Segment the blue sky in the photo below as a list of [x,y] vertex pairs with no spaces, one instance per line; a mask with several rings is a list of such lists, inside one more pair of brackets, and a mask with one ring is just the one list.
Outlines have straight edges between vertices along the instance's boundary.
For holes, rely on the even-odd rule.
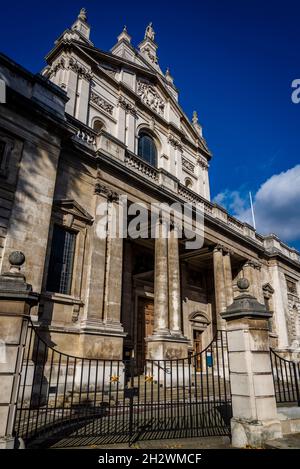
[[211,192],[212,197],[242,219],[249,220],[249,208],[248,191],[252,190],[257,218],[257,227],[260,232],[275,231],[288,243],[300,249],[300,104],[294,104],[291,99],[291,82],[300,76],[300,50],[299,31],[300,3],[296,1],[220,0],[151,1],[146,3],[134,0],[129,2],[120,1],[106,2],[83,0],[41,2],[30,0],[9,2],[1,5],[0,50],[30,70],[37,73],[44,65],[44,58],[61,32],[72,24],[80,8],[84,6],[88,13],[88,20],[92,27],[91,38],[96,46],[108,51],[116,41],[116,37],[125,23],[135,46],[143,37],[145,28],[149,21],[153,22],[156,34],[160,64],[164,71],[168,65],[180,92],[180,104],[191,118],[193,110],[197,110],[206,140],[213,153],[210,169]]

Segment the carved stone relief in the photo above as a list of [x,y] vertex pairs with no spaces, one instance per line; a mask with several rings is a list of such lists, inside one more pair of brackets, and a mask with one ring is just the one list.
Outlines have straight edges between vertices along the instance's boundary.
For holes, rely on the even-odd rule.
[[168,139],[168,143],[170,143],[174,148],[178,148],[181,152],[183,148],[181,143],[180,140],[177,139],[174,135],[170,134],[169,133]]
[[64,58],[62,58],[50,67],[47,71],[46,76],[50,77],[50,78],[54,75],[60,70],[65,70],[69,69],[72,70],[77,73],[82,77],[86,78],[89,82],[92,78],[92,73],[74,59],[71,57],[69,60],[68,65]]
[[94,92],[92,90],[90,98],[91,103],[93,103],[97,105],[100,108],[107,112],[111,115],[113,114],[113,109],[114,109],[113,105],[112,105],[103,98]]
[[182,158],[182,167],[187,170],[193,173],[194,173],[195,165],[186,159],[184,158]]
[[88,80],[91,80],[92,78],[92,73],[90,73],[87,69],[72,58],[70,58],[69,63],[69,68]]
[[130,114],[136,115],[137,111],[136,107],[131,103],[128,101],[122,96],[120,96],[118,101],[120,106],[127,112],[132,113]]
[[143,102],[160,115],[164,115],[165,104],[163,100],[161,98],[155,88],[155,87],[147,83],[140,81],[138,81],[137,86],[137,93],[140,97],[142,101]]

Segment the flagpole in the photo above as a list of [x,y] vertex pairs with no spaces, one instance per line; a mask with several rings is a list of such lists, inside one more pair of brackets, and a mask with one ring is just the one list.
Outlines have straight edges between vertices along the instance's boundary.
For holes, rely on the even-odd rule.
[[254,229],[256,229],[255,217],[254,212],[253,204],[252,200],[252,196],[251,191],[249,191],[250,203],[251,207],[251,211],[252,215],[253,225]]

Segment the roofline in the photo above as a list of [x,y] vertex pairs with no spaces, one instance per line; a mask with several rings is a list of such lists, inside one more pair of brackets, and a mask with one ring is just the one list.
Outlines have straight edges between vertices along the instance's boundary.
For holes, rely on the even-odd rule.
[[0,63],[4,64],[8,68],[12,70],[25,78],[32,83],[37,82],[58,96],[66,102],[70,99],[67,96],[66,92],[46,78],[39,73],[35,74],[25,68],[4,54],[0,52]]

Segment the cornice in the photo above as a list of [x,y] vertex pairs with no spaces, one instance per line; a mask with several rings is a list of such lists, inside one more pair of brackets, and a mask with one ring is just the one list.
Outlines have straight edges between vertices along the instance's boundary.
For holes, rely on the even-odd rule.
[[31,118],[34,117],[38,124],[45,123],[49,131],[49,126],[62,136],[71,137],[72,133],[65,119],[62,118],[50,108],[43,105],[38,101],[33,99],[28,98],[16,91],[9,87],[7,87],[6,94],[7,101],[6,105],[13,109],[16,112],[23,115],[28,116]]
[[4,65],[15,73],[22,76],[27,80],[32,83],[38,83],[44,87],[50,90],[52,93],[57,95],[66,102],[69,100],[67,94],[58,86],[48,80],[39,74],[34,74],[12,60],[4,54],[0,53],[0,63],[4,64]]

